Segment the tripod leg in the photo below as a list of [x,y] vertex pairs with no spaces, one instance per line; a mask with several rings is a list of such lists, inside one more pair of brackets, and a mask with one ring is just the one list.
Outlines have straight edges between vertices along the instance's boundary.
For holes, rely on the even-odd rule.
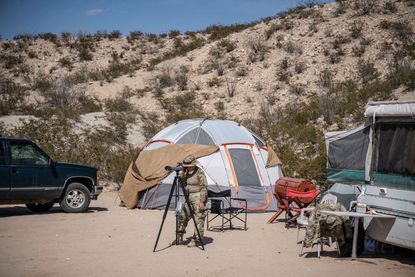
[[194,224],[195,229],[197,232],[198,237],[199,241],[201,244],[203,250],[205,250],[203,241],[202,240],[199,229],[198,228],[194,215],[194,212],[193,207],[190,202],[188,194],[186,192],[182,182],[178,182],[180,183],[180,186],[184,195],[187,206],[188,205],[190,213],[191,216]]
[[[175,185],[177,181],[177,177],[176,176],[172,185],[168,200],[166,205],[162,219],[161,225],[159,230],[158,234],[153,251],[154,252],[155,252],[157,247],[158,243],[161,233],[166,217],[171,201],[173,194],[173,193],[175,189]],[[177,234],[176,237],[177,239]]]

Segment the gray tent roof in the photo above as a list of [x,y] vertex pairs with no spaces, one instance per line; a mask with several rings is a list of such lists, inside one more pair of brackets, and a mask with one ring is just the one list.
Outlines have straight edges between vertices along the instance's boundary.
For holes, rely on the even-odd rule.
[[374,117],[372,116],[379,117],[415,117],[415,101],[379,101],[377,102],[369,102],[366,106],[365,117]]

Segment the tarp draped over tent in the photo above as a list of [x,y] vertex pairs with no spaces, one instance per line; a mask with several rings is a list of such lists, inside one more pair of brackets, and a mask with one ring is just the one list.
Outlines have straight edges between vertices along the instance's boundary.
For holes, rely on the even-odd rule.
[[160,182],[170,174],[170,172],[165,170],[165,166],[175,166],[183,161],[184,158],[189,155],[193,155],[196,159],[205,156],[209,155],[219,150],[218,146],[213,146],[190,144],[171,144],[154,150],[146,151],[140,151],[135,161],[132,162],[127,172],[122,186],[119,192],[119,196],[126,206],[128,208],[135,208],[136,206],[139,192],[143,191],[155,185]]
[[[174,176],[163,170],[166,165],[176,165],[178,161],[182,161],[190,149],[199,149],[194,153],[198,160],[198,165],[204,172],[207,178],[209,189],[215,191],[230,189],[233,197],[244,198],[248,200],[248,210],[254,211],[275,210],[277,206],[272,194],[276,180],[282,176],[281,163],[276,154],[259,136],[243,126],[235,122],[226,120],[192,119],[177,122],[162,130],[153,137],[140,152],[137,159],[129,168],[125,178],[124,184],[120,192],[121,199],[126,203],[127,207],[133,208],[137,205],[142,208],[153,209],[161,209],[165,207]],[[170,149],[178,149],[187,153],[177,154],[174,150],[167,154]],[[155,150],[162,151],[153,158]],[[137,193],[141,191],[140,196],[137,203]],[[153,167],[159,168],[153,172]],[[198,148],[189,148],[190,145]],[[199,148],[201,145],[208,148]]]

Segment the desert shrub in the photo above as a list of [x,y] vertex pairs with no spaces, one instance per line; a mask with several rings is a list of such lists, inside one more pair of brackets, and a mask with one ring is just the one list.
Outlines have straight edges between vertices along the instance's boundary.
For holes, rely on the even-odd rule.
[[235,75],[238,77],[242,77],[247,75],[248,73],[248,69],[244,66],[239,67],[235,72]]
[[78,58],[79,56],[80,61],[91,61],[93,59],[93,55],[92,54],[88,48],[81,48],[79,51]]
[[313,33],[317,33],[318,31],[317,25],[318,26],[317,22],[314,21],[310,23],[308,29],[309,32]]
[[44,33],[37,34],[39,35],[37,36],[41,39],[45,39],[43,40],[49,41],[55,44],[58,44],[58,36],[55,34],[48,32]]
[[19,34],[13,37],[13,40],[22,40],[28,42],[35,40],[37,37],[36,35],[28,33],[21,33],[23,34]]
[[6,41],[1,44],[3,50],[5,51],[10,50],[14,48],[15,44],[13,41]]
[[404,21],[400,22],[393,22],[384,20],[379,24],[380,28],[385,29],[392,31],[394,37],[400,41],[404,43],[407,43],[409,39],[413,36],[413,31],[411,26],[408,22]]
[[220,78],[216,77],[213,77],[207,81],[207,85],[210,87],[220,87],[222,83],[222,80]]
[[44,104],[50,107],[57,108],[64,110],[68,110],[75,109],[79,103],[80,97],[85,97],[85,90],[79,87],[75,87],[73,83],[68,79],[64,78],[53,82],[51,86],[46,89],[40,90],[40,94],[44,99]]
[[108,112],[128,112],[133,110],[133,105],[124,98],[122,97],[118,97],[113,99],[110,98],[105,100],[105,107]]
[[70,72],[73,68],[73,65],[71,59],[68,57],[63,57],[58,60],[58,61],[61,66],[67,68]]
[[263,61],[264,61],[266,53],[269,51],[267,46],[263,43],[261,38],[257,37],[255,38],[253,38],[248,41],[248,46],[250,50],[250,53],[248,54],[248,58],[250,62]]
[[166,115],[166,119],[167,123],[171,123],[176,122],[180,120],[192,118],[201,118],[206,117],[205,112],[204,114],[203,106],[196,100],[196,96],[194,92],[190,91],[191,92],[186,92],[178,95],[169,99],[166,99],[167,103],[165,105],[168,109],[168,114]]
[[350,24],[349,28],[351,37],[355,39],[360,37],[362,34],[363,26],[363,22],[361,21],[353,21],[352,24]]
[[362,57],[366,50],[366,44],[360,40],[359,44],[355,46],[352,47],[352,51],[353,55],[358,57]]
[[295,84],[290,86],[289,92],[296,95],[303,95],[305,91],[305,89],[303,85],[297,84]]
[[274,23],[270,25],[270,27],[266,30],[265,34],[265,38],[268,39],[275,33],[278,31],[284,31],[291,30],[294,26],[293,21],[287,18],[282,18],[284,19],[280,19],[279,23]]
[[144,36],[144,34],[140,31],[131,31],[127,37],[127,41],[131,44],[135,41],[140,39],[140,38]]
[[93,38],[94,36],[95,40],[100,41],[101,39],[108,38],[108,34],[107,30],[98,30],[94,33]]
[[183,91],[187,89],[188,77],[188,73],[189,69],[185,66],[181,66],[177,73],[176,74],[175,79],[177,84],[180,91]]
[[356,11],[357,15],[368,15],[377,11],[378,5],[377,0],[354,0],[353,3],[352,8]]
[[227,39],[222,39],[218,42],[217,46],[223,51],[227,53],[232,52],[235,48],[236,50],[236,43]]
[[285,43],[283,47],[285,51],[291,54],[296,54],[301,55],[303,52],[301,45],[295,43],[291,41],[289,41]]
[[78,99],[79,103],[79,105],[77,108],[79,113],[82,114],[97,112],[101,112],[102,110],[102,106],[99,100],[95,97],[83,94],[84,95],[80,95]]
[[66,45],[69,45],[70,44],[71,34],[72,33],[66,32],[62,32],[60,36],[61,41]]
[[166,66],[162,68],[160,73],[157,75],[156,79],[160,87],[163,88],[172,86],[174,84],[174,80],[172,76],[171,69],[170,67]]
[[327,124],[331,125],[335,116],[338,111],[337,103],[336,98],[338,97],[330,94],[325,94],[321,96],[318,99],[320,111],[322,115],[324,120]]
[[152,68],[156,65],[166,60],[171,59],[178,56],[182,56],[191,51],[198,48],[202,47],[206,43],[204,39],[196,37],[195,37],[188,43],[181,43],[177,45],[176,45],[175,49],[172,50],[168,52],[166,52],[159,56],[155,58],[150,59],[149,64],[150,64],[150,68]]
[[389,14],[391,13],[395,13],[397,12],[397,8],[395,3],[391,1],[388,1],[384,3],[383,8],[383,13]]
[[304,62],[296,62],[294,68],[296,73],[299,74],[303,73],[306,69],[306,66]]
[[[129,74],[130,75],[138,69],[139,69],[141,61],[139,60],[132,60],[130,61],[125,63],[119,62],[111,62],[108,67],[104,72],[104,76],[110,77],[113,79],[123,75]],[[112,79],[108,79],[109,81]]]
[[205,29],[200,32],[205,33],[210,35],[210,40],[213,41],[218,40],[224,38],[233,33],[239,32],[250,27],[254,25],[254,23],[249,23],[245,24],[233,24],[225,26],[226,25],[211,25],[209,26]]
[[348,2],[347,1],[349,0],[336,0],[336,9],[334,13],[335,16],[338,16],[345,13],[347,10],[348,6]]
[[216,102],[215,101],[214,106],[218,113],[219,112],[223,112],[225,110],[225,106],[223,101],[220,100]]
[[274,94],[276,93],[269,93],[265,95],[265,97],[269,105],[272,106],[276,103],[277,99],[276,95]]
[[181,35],[181,32],[178,30],[171,30],[168,35],[170,38],[174,38]]
[[4,78],[6,79],[0,79],[0,115],[7,115],[11,113],[15,113],[21,111],[24,107],[26,101],[25,100],[28,95],[27,88],[20,85],[14,82],[10,79]]
[[290,66],[290,63],[288,58],[286,56],[281,62],[278,67],[276,71],[276,75],[278,80],[282,82],[284,82],[288,84],[290,79],[292,75],[290,71],[288,70]]
[[226,84],[226,90],[229,97],[233,97],[234,96],[236,92],[237,80],[235,79],[229,80],[231,79],[225,78]]
[[24,63],[24,58],[22,55],[6,54],[0,54],[0,57],[3,63],[4,63],[4,67],[7,69],[12,69]]
[[128,133],[128,129],[127,125],[130,124],[135,123],[135,116],[133,113],[123,112],[110,112],[105,114],[112,127],[112,131],[113,135],[115,141],[121,143],[125,143],[127,139]]
[[47,76],[42,74],[40,74],[34,79],[34,83],[32,87],[33,90],[39,90],[41,93],[46,91],[52,88],[53,84],[53,80]]
[[378,78],[379,76],[378,70],[376,68],[372,62],[363,60],[364,59],[360,59],[358,62],[358,71],[359,77],[363,83],[367,83],[372,81]]
[[28,51],[27,53],[29,58],[32,59],[38,58],[38,56],[36,52],[32,50],[28,50]]
[[115,30],[111,31],[108,35],[108,38],[111,40],[117,39],[121,38],[122,34],[119,30]]
[[331,69],[326,68],[321,71],[319,76],[319,80],[318,84],[323,88],[327,89],[329,93],[333,92],[335,84],[334,83],[334,77]]

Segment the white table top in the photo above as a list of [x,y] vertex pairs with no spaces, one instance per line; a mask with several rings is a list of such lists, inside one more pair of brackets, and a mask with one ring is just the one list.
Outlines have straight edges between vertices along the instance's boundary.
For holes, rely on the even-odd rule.
[[322,214],[338,216],[360,217],[364,217],[381,218],[395,218],[395,216],[382,214],[370,214],[353,212],[343,211],[333,211],[321,210],[321,212]]

